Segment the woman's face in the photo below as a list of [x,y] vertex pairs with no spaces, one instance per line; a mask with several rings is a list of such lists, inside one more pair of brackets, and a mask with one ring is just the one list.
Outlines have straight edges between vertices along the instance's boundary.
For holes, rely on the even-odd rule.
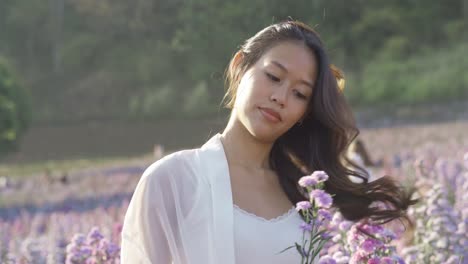
[[318,68],[316,58],[312,51],[300,42],[287,41],[279,43],[271,48],[249,69],[245,73],[241,79],[237,92],[233,110],[241,124],[256,138],[265,142],[273,142],[304,117],[311,97],[317,76]]

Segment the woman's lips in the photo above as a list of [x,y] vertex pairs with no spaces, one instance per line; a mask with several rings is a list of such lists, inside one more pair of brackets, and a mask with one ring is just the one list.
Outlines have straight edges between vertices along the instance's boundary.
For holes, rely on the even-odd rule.
[[274,111],[274,110],[269,108],[265,108],[259,107],[260,112],[261,112],[266,119],[272,122],[277,123],[281,121],[281,117],[278,112]]

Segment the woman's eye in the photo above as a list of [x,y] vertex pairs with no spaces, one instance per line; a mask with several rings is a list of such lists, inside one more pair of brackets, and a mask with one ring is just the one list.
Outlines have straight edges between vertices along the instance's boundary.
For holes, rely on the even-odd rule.
[[269,77],[268,78],[275,82],[279,82],[281,80],[279,78],[269,73],[267,73],[265,74]]
[[294,92],[295,96],[296,96],[301,99],[307,99],[307,96],[303,94],[296,90],[294,90]]

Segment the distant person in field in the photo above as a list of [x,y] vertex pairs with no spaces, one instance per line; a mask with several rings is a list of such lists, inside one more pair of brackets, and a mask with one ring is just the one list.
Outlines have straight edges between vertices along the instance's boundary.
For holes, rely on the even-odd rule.
[[356,159],[359,159],[360,165],[362,165],[368,167],[377,167],[381,166],[382,161],[380,161],[374,162],[370,155],[370,154],[365,146],[364,142],[361,139],[357,138],[352,143],[349,148],[349,151],[350,155],[357,155]]
[[[122,231],[121,263],[181,264],[185,263],[208,264],[300,263],[301,258],[298,252],[292,250],[277,254],[281,250],[302,239],[302,231],[298,226],[304,221],[294,207],[297,202],[307,200],[297,183],[301,177],[316,170],[324,170],[330,177],[325,186],[326,191],[334,195],[333,204],[347,220],[356,220],[377,215],[386,220],[402,217],[411,201],[402,189],[386,176],[370,183],[362,170],[346,162],[347,147],[358,133],[352,112],[343,95],[343,75],[332,64],[318,35],[310,26],[297,21],[287,21],[268,26],[244,42],[232,58],[226,72],[227,83],[226,106],[231,109],[230,119],[223,131],[215,135],[199,148],[184,150],[166,156],[154,163],[145,170],[136,188],[126,213]],[[383,201],[391,206],[387,209],[370,207],[376,201]],[[361,184],[350,181],[349,174],[362,179]]]
[[[348,149],[347,157],[357,165],[366,170],[369,177],[368,180],[371,181],[377,179],[377,176],[373,174],[372,169],[378,167],[382,167],[383,163],[382,159],[375,161],[372,159],[370,154],[365,146],[364,141],[358,138],[356,138],[351,144]],[[354,178],[354,180],[361,181],[361,179]]]

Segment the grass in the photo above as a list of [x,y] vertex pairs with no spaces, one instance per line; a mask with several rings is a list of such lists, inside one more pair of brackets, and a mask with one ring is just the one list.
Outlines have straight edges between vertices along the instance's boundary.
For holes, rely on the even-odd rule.
[[154,158],[150,155],[142,155],[144,156],[122,157],[92,158],[73,159],[65,160],[52,160],[39,162],[35,162],[16,164],[0,164],[0,176],[19,177],[26,177],[44,173],[45,171],[54,172],[67,172],[92,168],[95,169],[112,167],[113,166],[129,166],[138,164],[149,163]]

